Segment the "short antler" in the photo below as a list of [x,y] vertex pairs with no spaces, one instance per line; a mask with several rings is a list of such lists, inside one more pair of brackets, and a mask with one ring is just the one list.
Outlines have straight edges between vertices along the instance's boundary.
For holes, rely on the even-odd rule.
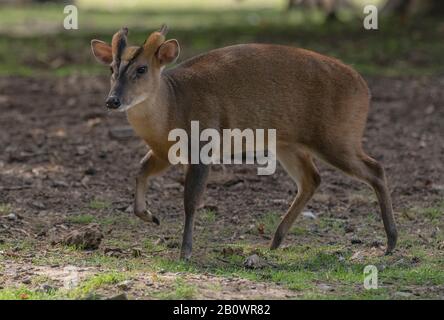
[[146,40],[143,46],[144,50],[144,54],[148,57],[154,54],[162,44],[165,41],[166,35],[168,32],[168,28],[166,24],[163,24],[159,30],[152,33]]
[[112,46],[112,50],[113,60],[118,61],[120,61],[121,57],[122,54],[127,44],[127,42],[128,28],[124,27],[122,27],[118,32],[113,35],[111,46]]
[[167,25],[165,24],[163,24],[159,30],[159,34],[160,33],[164,36],[166,36],[169,30]]

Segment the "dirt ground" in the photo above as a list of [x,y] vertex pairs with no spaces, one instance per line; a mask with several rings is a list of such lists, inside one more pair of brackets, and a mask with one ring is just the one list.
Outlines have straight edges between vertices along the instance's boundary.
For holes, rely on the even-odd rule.
[[[36,252],[20,257],[21,251],[3,253],[4,276],[11,271],[10,276],[1,278],[0,287],[22,283],[30,271],[37,273],[51,268],[34,264],[33,255],[57,249],[56,240],[80,226],[75,217],[87,214],[92,215],[95,222],[112,221],[102,224],[104,238],[100,250],[123,246],[123,258],[127,248],[141,247],[146,239],[168,243],[168,249],[158,254],[169,257],[178,257],[183,216],[183,170],[174,167],[164,175],[151,180],[147,197],[150,210],[161,219],[160,227],[143,223],[132,216],[131,208],[138,162],[148,150],[138,137],[118,137],[118,128],[127,126],[126,115],[106,112],[103,101],[108,89],[108,80],[104,77],[89,77],[71,76],[63,78],[32,78],[0,77],[0,203],[4,214],[0,218],[0,243],[13,245],[25,241],[31,243]],[[383,163],[387,174],[400,234],[414,236],[428,244],[443,230],[418,215],[411,216],[411,212],[434,207],[442,208],[444,189],[444,77],[420,78],[368,78],[373,98],[364,144],[369,154]],[[272,176],[257,176],[255,166],[237,166],[214,167],[202,211],[208,219],[198,219],[195,232],[196,242],[193,259],[197,261],[219,246],[240,242],[266,246],[273,233],[263,221],[271,213],[278,217],[284,213],[296,192],[296,187],[280,166]],[[369,220],[369,216],[377,217],[378,210],[374,195],[368,187],[319,162],[323,185],[304,211],[310,211],[319,219],[339,220],[342,227],[323,226],[306,217],[300,216],[294,225],[309,231],[301,234],[292,233],[285,239],[285,246],[340,244],[355,249],[385,244],[385,236],[380,219]],[[199,282],[221,282],[218,293],[201,290],[199,297],[209,298],[246,297],[298,297],[296,293],[274,283],[258,283],[240,279],[229,281],[210,275],[200,275],[209,278]],[[437,296],[443,296],[443,286],[437,286]],[[214,221],[208,218],[208,211],[214,212]],[[132,295],[143,298],[143,294],[135,290]],[[146,283],[146,274],[137,274]],[[168,280],[169,272],[159,275]],[[189,281],[198,275],[187,275]],[[57,271],[62,265],[51,267]]]

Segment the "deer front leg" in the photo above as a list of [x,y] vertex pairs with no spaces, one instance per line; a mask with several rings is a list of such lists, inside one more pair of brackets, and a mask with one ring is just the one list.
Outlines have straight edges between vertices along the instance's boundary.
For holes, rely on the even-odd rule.
[[149,177],[158,173],[169,167],[170,163],[159,158],[150,150],[147,154],[142,160],[140,169],[138,174],[136,178],[136,185],[134,207],[134,211],[135,215],[145,221],[149,222],[153,222],[159,225],[159,221],[150,211],[146,209],[146,205],[145,196],[146,195],[148,178]]
[[209,172],[209,166],[201,164],[190,164],[188,168],[185,181],[184,199],[185,217],[182,246],[181,249],[180,258],[187,260],[191,257],[192,249],[192,242],[195,211],[200,202],[204,192]]

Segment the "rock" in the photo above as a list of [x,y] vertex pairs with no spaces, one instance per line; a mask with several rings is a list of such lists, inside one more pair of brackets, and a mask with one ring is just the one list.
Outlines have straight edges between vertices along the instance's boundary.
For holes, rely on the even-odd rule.
[[93,250],[98,248],[104,236],[103,235],[98,224],[93,223],[81,228],[77,230],[74,230],[68,234],[63,238],[61,242],[66,245],[72,245],[82,249],[91,249]]
[[404,298],[408,298],[412,296],[412,293],[399,291],[397,293],[396,291],[394,295],[397,297]]
[[106,300],[128,300],[128,298],[126,293],[122,293],[105,299]]
[[249,269],[258,269],[264,267],[265,264],[264,263],[260,257],[256,254],[254,254],[250,256],[246,258],[246,259],[244,262],[244,266]]
[[326,284],[322,284],[322,283],[317,286],[320,290],[325,291],[334,291],[334,288],[333,287]]
[[133,283],[131,280],[126,280],[124,281],[123,281],[117,284],[117,287],[122,290],[127,291],[130,289]]
[[305,211],[303,212],[302,213],[303,217],[311,219],[317,219],[316,215],[311,211]]
[[11,221],[16,221],[18,217],[17,216],[17,215],[13,213],[9,213],[11,214],[6,215],[6,218]]

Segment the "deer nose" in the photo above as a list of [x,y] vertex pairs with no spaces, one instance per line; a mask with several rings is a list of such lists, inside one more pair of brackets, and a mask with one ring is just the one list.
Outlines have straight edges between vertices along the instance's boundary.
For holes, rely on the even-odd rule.
[[106,99],[106,104],[107,108],[112,109],[118,109],[116,108],[120,107],[121,103],[119,98],[115,96],[111,96]]

